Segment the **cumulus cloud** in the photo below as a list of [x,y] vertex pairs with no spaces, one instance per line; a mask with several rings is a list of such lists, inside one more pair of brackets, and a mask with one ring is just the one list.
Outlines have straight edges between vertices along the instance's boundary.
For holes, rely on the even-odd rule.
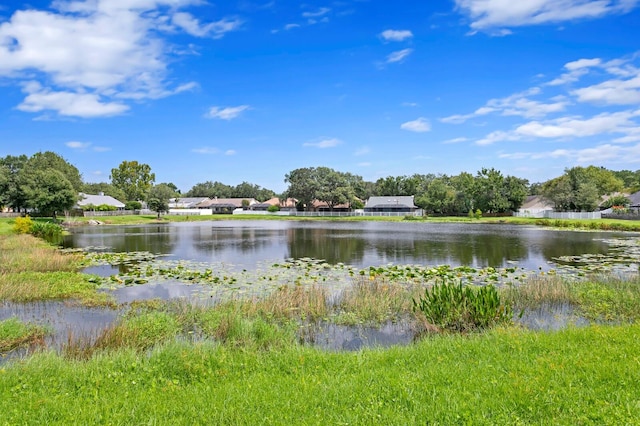
[[409,48],[405,49],[401,50],[395,51],[388,55],[386,59],[386,63],[394,63],[401,62],[413,52],[413,49]]
[[210,118],[216,119],[231,120],[237,118],[240,114],[249,109],[250,109],[250,105],[242,105],[234,107],[226,107],[222,108],[217,106],[211,107],[205,117]]
[[491,31],[497,29],[534,25],[557,23],[582,19],[593,19],[616,13],[627,13],[638,5],[639,0],[545,0],[523,1],[487,0],[455,0],[458,9],[470,18],[472,31]]
[[401,124],[400,128],[404,130],[421,133],[428,132],[432,129],[429,121],[425,118],[421,117],[418,119]]
[[386,41],[402,41],[406,39],[409,39],[413,37],[413,33],[408,30],[389,30],[391,29],[383,31],[379,36]]
[[323,138],[315,141],[305,142],[302,146],[309,147],[313,147],[322,149],[331,148],[335,147],[343,143],[342,141],[336,138]]
[[557,159],[565,159],[572,163],[587,164],[601,164],[605,163],[614,164],[618,162],[629,162],[640,163],[640,144],[628,147],[624,146],[608,144],[596,145],[598,146],[579,149],[556,149],[551,151],[535,152],[526,152],[504,153],[498,154],[499,158],[518,160],[534,160]]
[[34,112],[51,110],[60,115],[88,118],[122,114],[130,108],[121,101],[126,99],[145,100],[168,96],[196,87],[194,82],[186,82],[174,88],[168,80],[168,66],[172,49],[165,40],[164,35],[182,31],[195,36],[219,38],[230,31],[238,29],[240,22],[231,18],[209,23],[202,23],[181,9],[198,4],[199,0],[139,0],[126,2],[109,0],[73,1],[57,0],[46,10],[29,9],[19,10],[0,24],[0,76],[23,85],[36,81],[43,86],[36,90],[25,90],[27,97],[19,107],[21,111]]

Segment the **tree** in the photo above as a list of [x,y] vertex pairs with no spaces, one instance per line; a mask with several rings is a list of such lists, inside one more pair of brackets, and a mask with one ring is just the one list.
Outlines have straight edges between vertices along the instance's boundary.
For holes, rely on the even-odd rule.
[[285,183],[290,184],[286,192],[287,196],[293,198],[297,199],[299,204],[303,205],[307,209],[309,209],[313,200],[317,198],[317,192],[319,188],[315,175],[315,168],[298,168],[285,175]]
[[435,178],[429,185],[427,191],[416,198],[416,205],[431,213],[442,214],[449,214],[454,212],[457,193],[456,189],[451,185],[447,183],[445,179],[441,178]]
[[8,198],[9,179],[10,175],[8,167],[7,167],[0,163],[0,210],[8,205],[8,201],[9,197]]
[[82,177],[78,169],[61,156],[51,151],[34,153],[26,162],[25,167],[34,170],[57,170],[62,173],[72,186],[76,192],[81,192],[83,187]]
[[170,182],[166,183],[163,183],[173,190],[176,195],[177,196],[181,195],[181,191],[180,190],[174,183]]
[[474,195],[474,208],[479,209],[483,212],[490,213],[498,213],[507,211],[510,207],[510,203],[507,197],[504,188],[504,178],[500,172],[493,168],[490,169],[482,168],[478,173],[475,179],[473,191]]
[[110,177],[112,185],[124,192],[126,199],[125,201],[132,201],[145,199],[147,193],[155,180],[155,174],[151,172],[150,165],[138,163],[137,161],[123,161],[118,168],[112,169]]
[[315,177],[317,181],[318,187],[315,198],[326,203],[330,210],[333,210],[336,205],[341,204],[346,204],[355,197],[354,191],[349,185],[348,181],[344,174],[327,167],[318,167],[315,171]]
[[78,199],[78,193],[63,173],[54,169],[41,170],[27,170],[22,172],[22,182],[27,205],[44,215],[51,215],[55,221],[57,213],[70,209],[74,206]]
[[622,190],[624,183],[612,172],[606,169],[593,166],[587,167],[575,167],[565,170],[565,173],[561,176],[544,183],[541,189],[541,193],[543,197],[553,203],[557,211],[593,211],[598,206],[603,195]]
[[159,219],[162,212],[169,212],[169,206],[168,204],[170,199],[176,197],[176,194],[174,190],[166,184],[160,184],[152,187],[148,192],[147,203],[150,210],[157,212]]
[[27,155],[22,155],[18,156],[7,156],[3,158],[0,158],[0,163],[5,169],[7,173],[7,181],[5,184],[5,189],[3,190],[5,205],[14,209],[14,211],[20,211],[26,207],[26,199],[20,181],[20,172],[24,167],[28,159]]
[[191,188],[185,195],[187,197],[205,197],[212,198],[216,197],[223,198],[230,198],[232,195],[233,188],[220,182],[215,182],[207,181],[202,183],[198,183]]

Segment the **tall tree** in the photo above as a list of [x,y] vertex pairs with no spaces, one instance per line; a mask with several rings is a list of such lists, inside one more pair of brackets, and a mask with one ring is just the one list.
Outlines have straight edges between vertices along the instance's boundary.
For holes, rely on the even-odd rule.
[[36,168],[35,170],[24,170],[21,174],[24,193],[27,201],[27,206],[37,210],[40,214],[47,215],[51,215],[55,220],[58,213],[71,209],[78,199],[78,193],[63,173],[58,170],[52,169],[41,170]]
[[151,172],[151,168],[148,164],[139,163],[136,161],[123,161],[118,168],[112,169],[110,177],[112,185],[123,191],[126,197],[126,201],[135,201],[145,199],[147,193],[152,186],[155,180],[155,174]]
[[298,168],[285,175],[285,183],[290,184],[285,194],[289,197],[297,199],[299,204],[303,205],[306,209],[310,209],[313,200],[317,198],[317,191],[320,189],[315,175],[315,168]]
[[0,163],[0,211],[8,205],[9,196],[8,198],[9,179],[10,175],[8,167],[7,167]]
[[185,195],[187,197],[205,197],[212,198],[216,197],[221,198],[228,198],[232,197],[233,188],[230,186],[217,181],[215,182],[207,181],[202,183],[198,183],[191,188]]
[[315,171],[316,178],[318,185],[318,190],[315,195],[317,199],[326,203],[330,210],[334,209],[336,205],[348,203],[355,198],[354,190],[349,186],[349,182],[344,174],[327,167],[318,167]]
[[4,193],[5,205],[14,209],[14,211],[20,211],[26,207],[26,198],[20,182],[20,173],[29,159],[26,155],[14,156],[8,156],[0,159],[0,164],[4,167],[8,174]]
[[40,152],[33,154],[24,166],[34,170],[59,170],[71,184],[76,192],[81,192],[83,185],[82,177],[78,169],[61,156],[51,151],[44,152]]
[[149,208],[153,211],[157,212],[158,218],[160,218],[161,213],[169,211],[169,206],[168,204],[170,199],[176,197],[177,195],[173,188],[172,188],[166,184],[161,184],[153,186],[148,192],[147,203]]

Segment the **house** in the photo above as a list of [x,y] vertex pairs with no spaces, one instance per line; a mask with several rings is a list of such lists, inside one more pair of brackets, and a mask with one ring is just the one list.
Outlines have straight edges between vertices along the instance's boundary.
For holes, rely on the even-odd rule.
[[99,206],[106,205],[112,207],[114,207],[118,210],[124,210],[125,204],[114,198],[110,196],[106,195],[102,192],[96,195],[80,193],[80,199],[77,203],[76,208],[83,210],[90,209],[92,205],[94,209]]
[[639,212],[640,212],[640,191],[639,191],[632,194],[627,197],[630,201],[630,203],[629,207],[632,211]]
[[259,204],[258,201],[253,198],[219,198],[215,197],[214,199],[207,199],[197,204],[195,207],[199,209],[211,209],[213,214],[232,214],[235,209],[246,209],[251,207],[252,205]]
[[364,209],[365,212],[386,212],[409,213],[415,212],[418,208],[414,203],[414,196],[375,196],[369,198],[366,203]]
[[190,198],[173,198],[169,200],[169,209],[192,209],[197,207],[195,206],[209,199],[208,197],[194,197]]
[[524,217],[544,217],[546,213],[554,211],[554,205],[546,200],[542,197],[538,195],[532,195],[527,197],[521,207],[519,208],[517,216]]
[[336,212],[348,212],[352,210],[349,204],[340,204],[334,205],[332,209],[325,201],[313,200],[311,203],[311,211],[327,212],[331,211]]
[[251,205],[251,210],[261,211],[265,211],[271,206],[276,205],[280,207],[280,211],[288,211],[295,210],[298,200],[291,198],[287,198],[286,200],[282,200],[278,197],[274,197],[261,203]]

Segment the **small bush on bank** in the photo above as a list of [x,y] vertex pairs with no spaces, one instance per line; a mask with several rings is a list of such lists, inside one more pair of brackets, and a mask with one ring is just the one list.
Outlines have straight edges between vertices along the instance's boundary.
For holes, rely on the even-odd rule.
[[280,211],[280,207],[277,205],[271,205],[267,208],[267,212],[274,213]]
[[59,225],[54,223],[48,222],[33,222],[30,229],[29,233],[39,238],[49,240],[60,237],[63,232],[63,228]]
[[455,283],[446,281],[426,289],[424,295],[417,300],[413,299],[414,311],[420,311],[429,323],[443,330],[462,332],[486,329],[500,323],[510,322],[513,314],[511,307],[503,304],[496,288],[492,285],[475,288],[471,286],[465,286],[460,282]]
[[13,231],[18,234],[25,234],[29,233],[33,224],[33,223],[32,219],[28,216],[24,216],[26,217],[19,217],[15,219],[15,222],[13,227]]

